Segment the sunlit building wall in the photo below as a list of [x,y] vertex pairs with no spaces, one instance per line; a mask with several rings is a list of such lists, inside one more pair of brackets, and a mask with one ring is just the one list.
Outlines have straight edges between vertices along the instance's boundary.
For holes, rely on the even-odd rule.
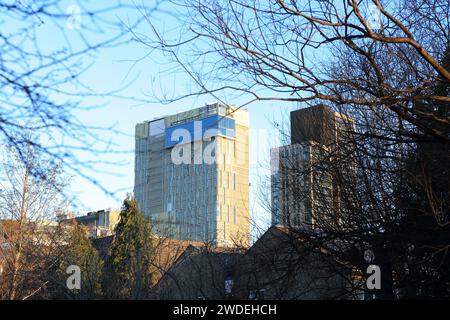
[[230,246],[238,244],[249,245],[249,165],[248,142],[248,112],[218,103],[158,119],[137,124],[135,135],[135,181],[134,194],[142,211],[149,219],[158,234],[176,239],[208,242],[220,245]]

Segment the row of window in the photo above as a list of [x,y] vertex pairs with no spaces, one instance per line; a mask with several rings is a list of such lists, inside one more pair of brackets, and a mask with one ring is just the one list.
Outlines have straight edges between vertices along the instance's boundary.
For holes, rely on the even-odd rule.
[[[219,171],[219,178],[218,182],[219,184],[219,188],[223,188],[222,187],[232,190],[236,191],[236,173],[234,172],[224,172],[220,170]],[[222,183],[225,179],[226,183]]]
[[[219,220],[220,221],[233,222],[235,225],[237,222],[237,210],[235,206],[231,207],[230,205],[225,205],[219,204],[218,210]],[[226,220],[223,219],[227,218],[226,219]],[[231,217],[230,215],[231,213]]]
[[[216,177],[215,170],[204,168],[207,166],[201,165],[194,165],[193,170],[188,166],[177,166],[173,165],[168,168],[168,177],[169,175],[166,199],[167,202],[174,203],[175,207],[182,208],[191,208],[192,206],[195,208],[201,205],[205,206],[209,204],[215,205],[215,193]],[[190,174],[187,178],[183,178],[184,170],[189,170]]]
[[169,225],[169,230],[172,237],[180,239],[185,239],[187,238],[202,242],[205,241],[212,241],[216,240],[215,224],[211,223],[212,224],[180,224],[175,222],[175,225],[172,225],[172,221]]

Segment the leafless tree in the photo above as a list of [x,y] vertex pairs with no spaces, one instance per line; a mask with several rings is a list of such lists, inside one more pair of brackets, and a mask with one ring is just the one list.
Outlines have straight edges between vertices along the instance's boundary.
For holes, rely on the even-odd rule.
[[[297,243],[302,243],[313,252],[323,250],[332,258],[327,270],[329,274],[339,275],[346,280],[344,297],[373,297],[385,299],[404,298],[437,298],[445,296],[449,280],[446,275],[449,265],[447,256],[450,240],[448,236],[448,180],[449,172],[445,164],[448,160],[448,149],[445,144],[425,142],[416,143],[403,140],[403,134],[391,129],[398,126],[398,119],[388,110],[382,111],[359,107],[353,109],[335,108],[340,115],[347,110],[348,128],[355,128],[341,135],[344,139],[334,139],[328,144],[318,141],[287,142],[282,150],[287,151],[277,159],[277,169],[267,181],[277,193],[281,200],[267,205],[268,211],[274,215],[274,223],[280,223],[288,228],[293,242],[285,247],[295,248]],[[369,290],[365,283],[367,267],[372,264],[379,265],[381,272],[381,290]],[[317,130],[317,119],[304,119],[303,124]],[[293,136],[301,129],[291,123]],[[336,132],[334,125],[324,131]],[[308,257],[307,251],[298,257]],[[318,281],[312,273],[311,280]],[[350,274],[348,268],[354,269]]]
[[[290,1],[228,0],[224,1],[173,1],[186,15],[179,17],[185,21],[179,35],[172,37],[153,26],[154,35],[137,37],[144,45],[162,50],[170,60],[190,75],[200,90],[162,100],[168,102],[192,95],[213,95],[220,98],[220,93],[234,93],[250,97],[245,104],[256,101],[321,102],[347,106],[363,106],[378,110],[387,109],[394,113],[405,123],[410,124],[438,140],[448,143],[449,115],[442,115],[432,108],[419,110],[415,106],[417,101],[443,102],[448,103],[450,99],[447,94],[432,92],[431,87],[438,81],[450,81],[450,74],[441,62],[449,45],[449,1],[402,1],[391,3],[380,1]],[[404,135],[408,136],[416,134],[405,129]]]
[[[129,4],[120,0],[99,4],[83,0],[74,1],[69,5],[59,0],[42,0],[30,2],[15,0],[0,3],[1,26],[0,37],[0,102],[2,106],[0,110],[0,140],[2,144],[10,146],[17,151],[22,161],[26,161],[27,149],[31,147],[50,156],[64,165],[66,171],[79,175],[92,182],[96,182],[91,173],[95,169],[90,161],[78,161],[77,152],[86,152],[91,155],[110,154],[115,151],[109,142],[101,137],[100,132],[114,131],[114,127],[87,126],[77,118],[77,111],[98,107],[98,105],[86,105],[82,100],[87,97],[121,97],[122,88],[113,88],[108,92],[95,92],[80,80],[95,60],[95,55],[100,49],[116,47],[130,42],[129,32],[142,24],[143,18],[131,22],[124,19],[128,13],[144,12],[149,15],[160,7],[162,1],[155,1],[150,5]],[[39,139],[30,140],[26,132],[34,132]],[[105,186],[96,184],[99,188],[111,195]]]
[[[445,236],[449,217],[448,208],[449,106],[450,6],[448,1],[326,1],[287,1],[230,0],[226,1],[173,1],[185,14],[183,28],[174,38],[153,26],[153,35],[136,39],[151,48],[157,48],[166,53],[169,60],[189,75],[198,86],[198,90],[161,100],[167,102],[198,95],[212,95],[219,99],[229,93],[249,98],[243,105],[256,101],[284,101],[306,105],[327,104],[340,113],[348,115],[354,122],[343,139],[326,144],[320,141],[305,142],[316,159],[306,167],[294,163],[288,164],[292,178],[287,187],[291,189],[294,202],[307,204],[305,209],[294,208],[292,212],[311,212],[311,189],[315,195],[317,210],[305,229],[296,230],[297,236],[318,249],[324,248],[339,261],[346,261],[355,267],[355,275],[363,274],[370,262],[381,266],[383,290],[376,292],[376,297],[389,299],[404,296],[436,297],[447,293],[439,283],[449,284],[445,273],[450,264],[447,257],[449,238]],[[364,291],[371,296],[363,281],[351,281],[350,292]],[[304,191],[302,177],[311,177],[308,193]]]
[[[222,247],[210,242],[195,242],[165,239],[172,252],[169,255],[163,251],[168,249],[161,247],[156,249],[156,255],[160,256],[157,260],[158,269],[162,271],[161,267],[165,268],[160,278],[152,290],[154,299],[161,299],[172,300],[176,299],[191,300],[199,300],[226,299],[232,296],[231,286],[227,288],[227,281],[232,281],[232,269],[241,255],[244,253],[246,248],[238,247]],[[171,260],[166,258],[172,256]]]
[[[47,273],[57,261],[61,252],[60,248],[64,244],[62,235],[55,220],[57,212],[65,209],[65,199],[62,195],[62,190],[67,183],[61,176],[61,166],[53,163],[48,157],[41,154],[30,146],[25,152],[25,159],[22,159],[15,149],[9,145],[2,154],[3,158],[0,185],[0,239],[1,243],[0,257],[3,267],[1,286],[1,297],[8,299],[26,299],[38,296],[45,296],[46,286],[48,282]],[[34,168],[38,168],[40,173],[45,173],[45,177],[33,174]]]

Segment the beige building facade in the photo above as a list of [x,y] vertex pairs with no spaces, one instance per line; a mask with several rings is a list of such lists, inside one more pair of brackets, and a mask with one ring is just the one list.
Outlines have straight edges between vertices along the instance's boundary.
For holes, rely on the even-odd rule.
[[206,242],[227,246],[249,244],[249,192],[248,111],[217,103],[162,118],[136,124],[135,181],[134,194],[143,213],[151,222],[157,234],[175,239]]

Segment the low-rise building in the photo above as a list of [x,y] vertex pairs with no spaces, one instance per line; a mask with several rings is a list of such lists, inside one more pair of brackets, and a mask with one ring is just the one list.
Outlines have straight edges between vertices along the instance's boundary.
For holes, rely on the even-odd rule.
[[[203,243],[177,240],[157,236],[152,240],[154,253],[152,264],[154,268],[156,284],[151,289],[151,299],[174,300],[222,300],[226,299],[247,300],[262,300],[266,299],[283,300],[287,299],[312,300],[343,299],[354,299],[349,283],[354,280],[354,268],[348,263],[341,261],[327,249],[322,247],[315,247],[308,241],[304,241],[301,234],[308,231],[280,226],[272,226],[249,248],[226,248]],[[110,247],[114,240],[114,236],[92,239],[103,260],[107,259]]]
[[[161,278],[168,273],[170,269],[180,261],[180,257],[186,254],[191,246],[200,246],[200,243],[182,240],[177,240],[166,237],[155,236],[152,239],[152,248],[153,252],[152,261],[152,266],[155,273],[153,279],[155,283],[159,282]],[[114,240],[114,235],[97,238],[91,240],[94,247],[98,251],[100,256],[103,261],[107,261],[111,246]],[[155,295],[154,299],[158,299]]]
[[189,246],[162,276],[153,291],[156,299],[179,299],[183,300],[214,299],[260,300],[267,299],[281,300],[288,299],[310,300],[341,299],[350,299],[348,283],[353,277],[351,265],[339,261],[324,248],[315,248],[301,238],[300,233],[293,229],[279,226],[273,226],[247,250],[227,249],[207,246],[203,244]]
[[120,219],[120,213],[118,210],[106,209],[95,211],[89,212],[83,216],[75,216],[77,217],[70,216],[65,219],[60,217],[60,222],[65,223],[75,220],[78,223],[86,227],[87,229],[89,239],[90,238],[97,238],[109,236],[114,234],[114,230]]
[[282,300],[311,300],[348,299],[348,282],[352,275],[352,268],[336,259],[324,248],[317,248],[302,240],[300,233],[291,228],[279,226],[273,226],[262,235],[234,266],[232,276],[232,294],[234,299],[261,300],[265,299]]
[[191,245],[186,249],[163,275],[153,289],[154,298],[165,300],[220,300],[227,299],[232,297],[232,269],[244,252],[236,249],[212,247],[204,244],[197,245]]

